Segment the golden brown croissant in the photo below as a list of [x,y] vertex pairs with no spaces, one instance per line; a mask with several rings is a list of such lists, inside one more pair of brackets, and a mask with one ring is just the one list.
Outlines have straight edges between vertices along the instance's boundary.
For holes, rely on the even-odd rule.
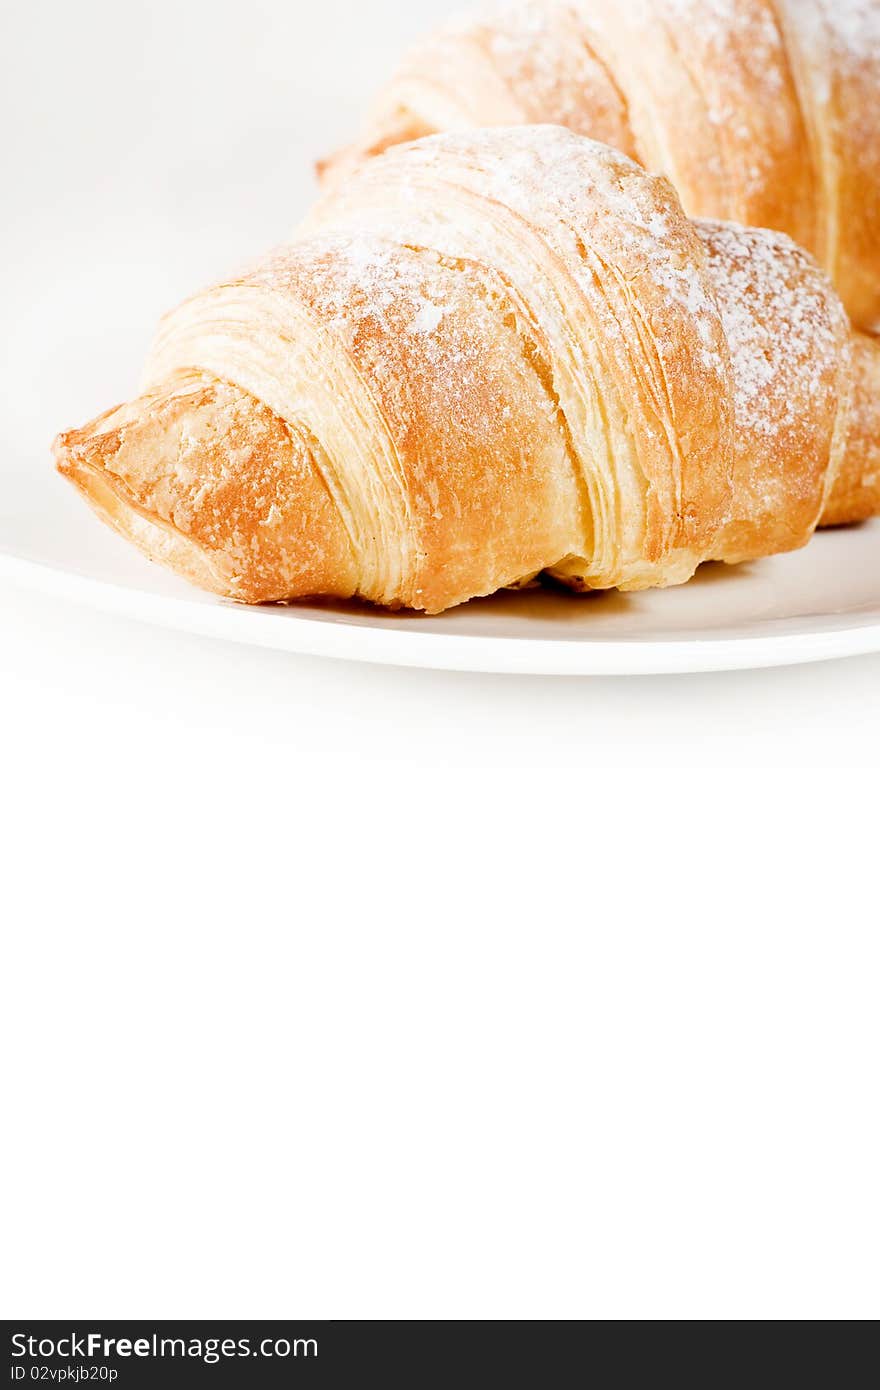
[[545,571],[578,589],[682,583],[705,559],[740,561],[805,544],[838,485],[844,508],[863,484],[880,411],[880,346],[853,336],[839,299],[814,261],[783,234],[686,219],[672,186],[608,147],[547,125],[432,137],[367,162],[315,211],[301,238],[240,276],[197,295],[165,319],[148,364],[144,395],[57,441],[57,462],[103,517],[152,556],[209,589],[249,602],[323,594],[437,611]]
[[830,273],[856,326],[880,331],[880,0],[509,0],[446,27],[415,49],[377,99],[358,144],[324,166],[330,175],[396,143],[443,130],[537,122],[557,123],[615,146],[673,182],[690,217],[720,218],[784,231],[811,252]]

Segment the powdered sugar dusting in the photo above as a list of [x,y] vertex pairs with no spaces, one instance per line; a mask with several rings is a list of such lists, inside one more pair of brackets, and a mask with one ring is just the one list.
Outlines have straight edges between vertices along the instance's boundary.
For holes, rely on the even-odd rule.
[[[662,18],[682,63],[698,86],[706,118],[715,135],[714,145],[700,150],[721,183],[729,179],[729,214],[745,219],[749,198],[765,198],[778,176],[776,163],[797,129],[797,115],[792,100],[784,41],[770,0],[651,0],[647,10]],[[668,124],[674,128],[675,109],[668,112]]]
[[615,150],[561,128],[547,125],[480,131],[478,138],[471,134],[448,134],[430,137],[388,156],[412,161],[443,174],[453,160],[466,169],[479,157],[479,187],[492,199],[503,204],[540,229],[550,246],[558,249],[590,298],[594,297],[594,276],[589,264],[578,265],[578,239],[610,256],[625,276],[644,276],[663,288],[670,303],[685,309],[707,350],[715,341],[716,311],[703,279],[699,258],[681,254],[686,225],[680,207],[669,186],[647,175],[639,166]]
[[787,16],[789,29],[798,47],[808,59],[812,100],[821,108],[832,102],[836,85],[846,83],[853,73],[868,67],[876,72],[880,64],[880,7],[875,0],[778,0]]
[[880,48],[880,6],[873,0],[826,0],[826,11],[829,24],[837,42],[851,57],[859,60],[870,55],[876,57]]
[[735,390],[735,409],[737,428],[750,441],[758,437],[768,441],[774,436],[796,430],[802,422],[809,429],[808,401],[817,405],[837,373],[844,329],[843,313],[829,283],[795,244],[780,234],[723,223],[697,223],[698,228],[707,248],[711,275],[732,360]]
[[482,45],[506,87],[521,105],[525,121],[555,122],[634,153],[625,101],[590,44],[582,4],[551,0],[510,0],[483,6],[476,14],[457,24],[453,31]]
[[410,325],[411,331],[421,333],[432,333],[440,324],[444,316],[444,309],[428,300],[423,300],[421,306],[418,310]]
[[[485,391],[485,286],[472,268],[447,265],[436,251],[418,249],[379,235],[330,231],[281,249],[254,270],[250,280],[304,303],[322,326],[358,361],[365,380],[381,390],[386,400],[401,399],[412,388],[421,400],[431,399],[433,411],[453,416]],[[472,412],[472,430],[490,439],[496,423],[476,406]]]
[[446,306],[425,295],[426,278],[424,261],[394,241],[367,235],[358,237],[332,233],[293,248],[282,247],[253,269],[251,279],[285,293],[307,265],[311,265],[312,284],[325,318],[339,330],[352,331],[367,319],[382,320],[394,313],[395,328],[425,336],[433,335],[444,318]]

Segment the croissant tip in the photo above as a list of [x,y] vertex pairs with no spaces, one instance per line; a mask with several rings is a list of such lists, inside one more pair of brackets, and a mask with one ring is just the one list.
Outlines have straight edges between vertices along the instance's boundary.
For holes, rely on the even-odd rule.
[[87,492],[86,482],[91,473],[104,473],[103,461],[93,443],[91,448],[78,436],[81,432],[74,430],[59,433],[52,445],[52,455],[56,472],[82,491]]
[[77,485],[82,476],[82,450],[77,448],[73,438],[75,431],[70,431],[59,434],[52,443],[52,456],[56,472],[65,479]]
[[72,451],[70,443],[71,432],[61,432],[52,440],[51,453],[56,469],[61,473],[67,475],[72,471]]

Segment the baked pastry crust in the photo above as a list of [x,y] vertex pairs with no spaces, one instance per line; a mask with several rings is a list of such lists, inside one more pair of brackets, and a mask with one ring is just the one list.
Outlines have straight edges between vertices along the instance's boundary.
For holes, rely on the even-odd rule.
[[555,123],[613,145],[673,182],[690,217],[723,219],[787,232],[829,271],[856,326],[880,332],[880,3],[876,0],[590,0],[506,0],[444,27],[415,47],[373,103],[359,141],[321,166],[328,181],[344,176],[354,164],[398,142],[446,129],[539,122]]
[[680,584],[706,559],[736,561],[795,547],[808,541],[845,462],[853,372],[850,328],[840,302],[812,259],[781,234],[688,220],[671,185],[618,152],[557,127],[526,127],[433,137],[366,162],[316,209],[298,239],[238,276],[196,295],[165,318],[149,359],[142,396],[56,442],[57,463],[105,518],[157,559],[217,592],[251,602],[324,594],[437,611],[546,571],[577,589]]
[[878,339],[857,333],[853,335],[853,394],[848,426],[847,444],[841,462],[841,466],[822,515],[822,526],[841,525],[864,521],[880,513],[880,343]]

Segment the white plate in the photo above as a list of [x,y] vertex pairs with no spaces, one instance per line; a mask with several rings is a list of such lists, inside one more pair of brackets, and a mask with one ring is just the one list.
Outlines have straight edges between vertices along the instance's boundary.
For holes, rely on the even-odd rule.
[[804,551],[742,567],[708,566],[683,588],[634,595],[608,594],[580,597],[547,590],[505,594],[472,603],[438,617],[384,613],[359,605],[296,604],[289,607],[246,608],[202,594],[147,561],[95,519],[68,485],[54,475],[47,462],[41,469],[13,470],[0,483],[9,505],[0,516],[0,573],[49,593],[177,629],[301,653],[421,667],[542,674],[607,674],[706,671],[787,664],[880,651],[880,523],[820,534]]

